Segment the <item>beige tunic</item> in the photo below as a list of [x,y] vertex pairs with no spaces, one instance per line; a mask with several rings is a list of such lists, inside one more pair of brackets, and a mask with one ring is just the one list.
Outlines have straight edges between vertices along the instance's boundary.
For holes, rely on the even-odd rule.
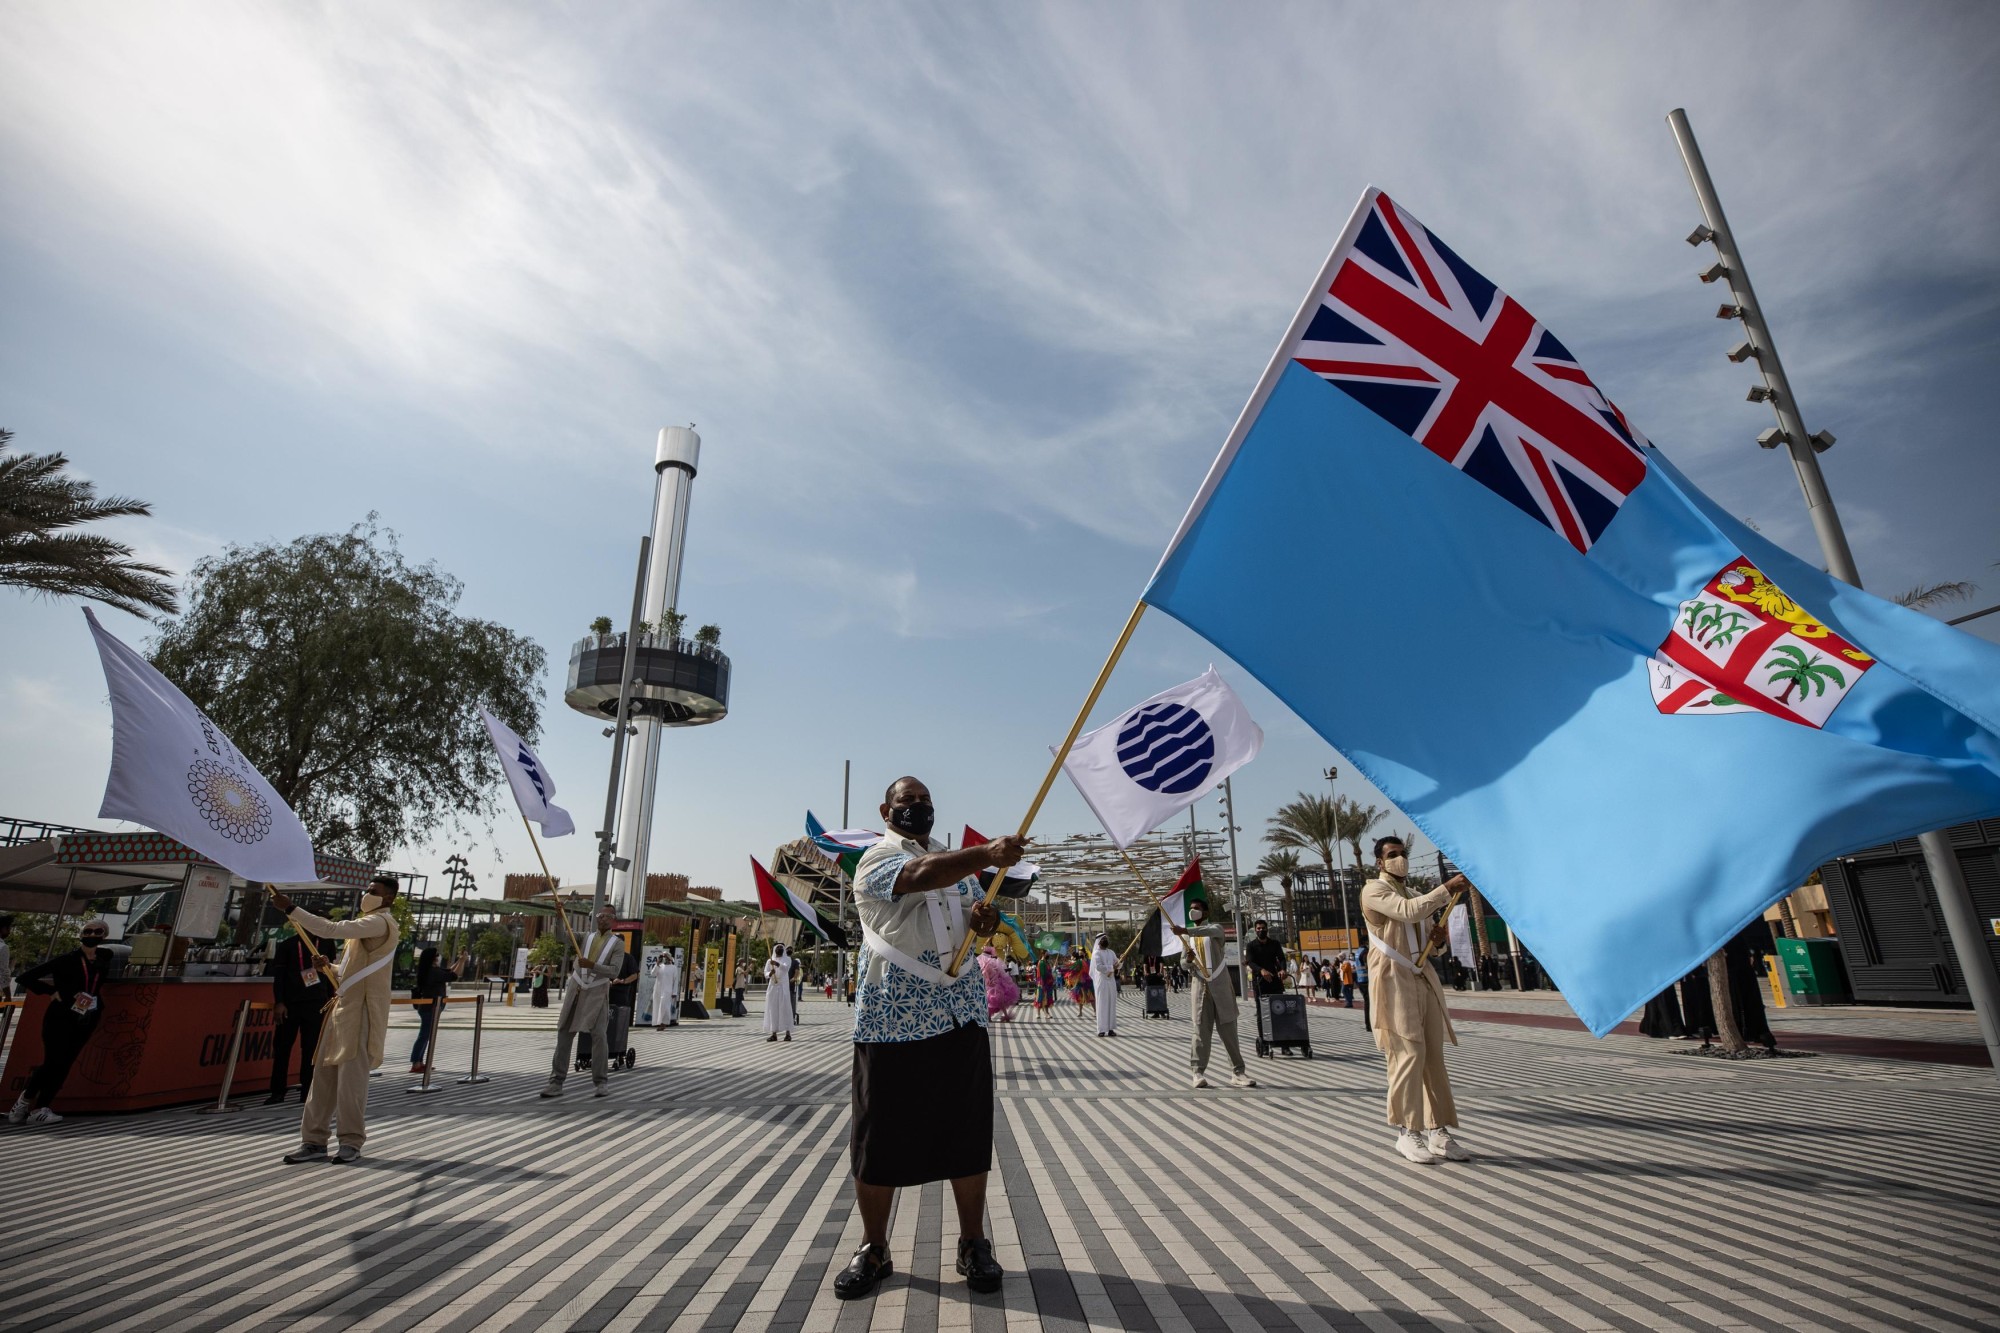
[[[1192,1004],[1195,1013],[1199,1014],[1205,997],[1213,1000],[1216,1016],[1222,1022],[1233,1022],[1237,1016],[1236,996],[1227,971],[1223,966],[1224,954],[1223,929],[1219,924],[1204,923],[1187,927],[1184,945],[1186,960],[1192,980]],[[1207,979],[1213,974],[1215,979],[1212,988]]]
[[[1432,926],[1431,916],[1449,899],[1449,892],[1442,886],[1420,895],[1383,878],[1371,879],[1362,890],[1361,905],[1370,940],[1369,962],[1371,1019],[1378,1047],[1387,1053],[1394,1043],[1421,1043],[1425,1032],[1426,1004],[1433,1004],[1444,1014],[1443,1031],[1452,1044],[1457,1044],[1434,965],[1426,965],[1420,978],[1412,969]],[[1403,957],[1399,960],[1384,951],[1384,943]]]
[[399,940],[399,930],[387,905],[359,917],[340,921],[329,920],[295,907],[288,918],[306,933],[320,939],[338,938],[346,941],[337,963],[338,997],[325,1021],[315,1059],[315,1065],[334,1065],[362,1059],[370,1069],[382,1065],[392,996],[393,957]]
[[581,955],[573,961],[571,974],[565,987],[559,1019],[559,1032],[589,1032],[608,1020],[609,982],[619,974],[625,951],[622,937],[614,933],[607,936],[594,931],[583,942]]

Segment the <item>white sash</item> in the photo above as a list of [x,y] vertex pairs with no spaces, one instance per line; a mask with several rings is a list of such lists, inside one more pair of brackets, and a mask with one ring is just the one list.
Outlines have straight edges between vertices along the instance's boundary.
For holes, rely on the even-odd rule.
[[1213,970],[1203,973],[1200,955],[1206,951],[1203,942],[1207,938],[1189,935],[1188,940],[1194,946],[1189,952],[1194,965],[1192,970],[1197,978],[1206,986],[1212,986],[1226,969],[1226,952],[1218,939],[1218,960]]
[[[963,934],[965,914],[962,900],[955,885],[950,890],[950,919],[940,898],[944,890],[926,892],[926,906],[938,956],[942,961],[956,950],[956,936]],[[938,986],[949,987],[957,981],[941,968],[932,966],[910,956],[894,946],[864,922],[863,927],[863,942],[870,950],[889,964]]]
[[347,993],[351,988],[372,974],[391,964],[394,959],[394,949],[366,966],[358,972],[342,980],[335,993],[336,998]]
[[[1368,936],[1371,946],[1379,950],[1395,964],[1414,974],[1419,970],[1410,956],[1393,947],[1382,937],[1371,931]],[[1417,930],[1413,924],[1405,923],[1405,928],[1409,933],[1413,947],[1417,936]]]

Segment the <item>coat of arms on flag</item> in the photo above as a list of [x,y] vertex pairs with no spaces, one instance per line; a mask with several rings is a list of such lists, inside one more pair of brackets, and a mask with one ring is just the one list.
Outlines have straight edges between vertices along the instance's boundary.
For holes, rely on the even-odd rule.
[[1757,711],[1815,728],[1822,726],[1875,659],[1813,619],[1747,559],[1729,561],[1694,597],[1681,603],[1673,627],[1657,651],[1649,677],[1656,705],[1661,713],[1682,714]]

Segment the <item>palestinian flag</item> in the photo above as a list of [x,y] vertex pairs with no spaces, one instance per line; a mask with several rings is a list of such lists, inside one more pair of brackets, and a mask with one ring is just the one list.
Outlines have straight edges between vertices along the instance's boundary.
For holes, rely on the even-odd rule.
[[1169,892],[1162,898],[1159,909],[1163,926],[1160,942],[1160,957],[1166,957],[1181,953],[1180,939],[1171,928],[1177,925],[1184,929],[1188,926],[1187,909],[1189,902],[1199,902],[1207,906],[1208,896],[1202,880],[1198,856],[1187,867]]
[[[998,896],[1012,898],[1027,897],[1039,873],[1039,865],[1023,861],[1006,869],[1007,882],[1002,887]],[[967,824],[963,830],[961,847],[980,846],[990,840]],[[980,873],[978,881],[983,891],[991,886],[995,867],[989,867]]]
[[861,854],[882,838],[883,834],[877,831],[861,829],[851,829],[828,832],[809,810],[806,815],[805,833],[815,848],[826,860],[838,867],[851,881]]
[[807,900],[802,899],[776,880],[753,856],[750,860],[757,889],[760,911],[790,917],[840,949],[848,947],[848,941],[843,930],[836,924],[826,922]]

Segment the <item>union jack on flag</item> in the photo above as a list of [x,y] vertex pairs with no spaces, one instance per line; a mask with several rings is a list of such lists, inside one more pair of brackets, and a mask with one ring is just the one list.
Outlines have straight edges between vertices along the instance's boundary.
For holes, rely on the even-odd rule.
[[1646,474],[1641,438],[1554,335],[1387,196],[1377,191],[1291,357],[1582,551],[1587,552]]

